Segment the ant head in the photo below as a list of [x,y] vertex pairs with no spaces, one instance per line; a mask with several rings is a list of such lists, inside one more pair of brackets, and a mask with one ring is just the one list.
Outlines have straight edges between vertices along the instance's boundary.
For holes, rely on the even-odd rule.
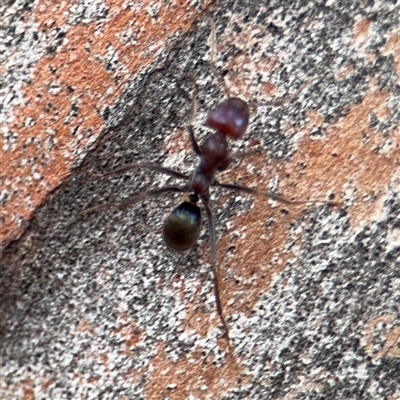
[[240,139],[244,134],[247,128],[249,121],[249,108],[246,102],[239,98],[233,97],[222,102],[209,112],[206,124],[217,131],[234,139]]

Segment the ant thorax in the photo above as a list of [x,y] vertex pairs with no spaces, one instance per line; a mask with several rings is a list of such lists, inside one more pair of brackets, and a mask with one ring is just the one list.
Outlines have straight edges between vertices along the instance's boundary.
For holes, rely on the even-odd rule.
[[213,181],[216,168],[219,164],[227,158],[228,152],[228,146],[226,138],[221,132],[217,132],[212,135],[207,137],[202,146],[199,155],[200,159],[199,164],[193,175],[191,184],[192,190],[196,193],[204,195],[208,193],[209,188]]

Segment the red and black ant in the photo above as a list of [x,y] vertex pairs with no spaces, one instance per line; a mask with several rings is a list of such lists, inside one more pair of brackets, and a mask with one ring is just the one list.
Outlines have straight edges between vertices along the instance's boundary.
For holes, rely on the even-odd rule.
[[[199,145],[195,137],[193,126],[193,119],[196,109],[196,93],[194,93],[187,128],[193,151],[200,158],[199,163],[194,173],[190,176],[156,164],[142,163],[130,164],[98,176],[103,177],[136,169],[146,169],[156,171],[188,182],[184,187],[168,186],[143,192],[133,196],[121,203],[107,203],[84,210],[83,214],[90,213],[106,206],[124,207],[135,203],[149,197],[155,197],[168,192],[190,193],[187,200],[173,210],[164,222],[163,231],[163,238],[168,247],[179,252],[187,251],[194,245],[198,238],[201,230],[201,211],[197,204],[200,200],[204,207],[208,221],[210,250],[210,259],[213,276],[214,290],[217,310],[229,343],[229,332],[222,310],[218,280],[216,239],[214,218],[210,206],[210,187],[220,187],[226,189],[265,197],[289,205],[297,205],[309,203],[323,203],[331,205],[338,205],[338,203],[327,201],[312,200],[304,201],[292,201],[275,194],[261,191],[240,185],[220,183],[215,178],[215,173],[219,170],[225,169],[233,157],[228,157],[228,148],[227,137],[234,139],[240,139],[245,133],[249,123],[250,112],[248,104],[243,100],[237,97],[232,97],[223,79],[218,73],[214,65],[215,41],[215,26],[211,19],[211,37],[210,66],[213,75],[222,86],[227,98],[210,111],[205,124],[216,131],[205,139],[202,145]],[[269,105],[280,105],[289,101],[307,86],[311,82],[307,82],[291,96],[282,101],[265,103]],[[248,153],[238,154],[241,158]]]

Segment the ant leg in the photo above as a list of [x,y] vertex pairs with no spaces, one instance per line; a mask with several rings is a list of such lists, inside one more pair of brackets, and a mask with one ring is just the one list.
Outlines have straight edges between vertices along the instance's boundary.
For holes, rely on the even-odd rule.
[[103,174],[98,174],[88,171],[91,176],[98,178],[106,177],[111,175],[120,173],[125,172],[131,170],[144,168],[145,169],[156,171],[179,179],[189,180],[189,176],[173,170],[168,168],[163,167],[156,164],[144,163],[134,163],[132,164],[126,165],[105,173]]
[[250,156],[256,154],[258,154],[258,150],[245,150],[247,151],[236,152],[232,154],[222,161],[217,165],[217,170],[219,171],[223,171],[227,169],[230,165],[232,161],[236,160],[240,160],[239,165],[245,157]]
[[248,156],[254,155],[260,153],[258,152],[260,151],[252,149],[254,150],[248,150],[236,152],[232,154],[229,158],[229,160],[233,160],[242,159]]
[[214,218],[211,209],[209,205],[209,197],[202,195],[201,199],[205,209],[208,221],[209,227],[210,258],[212,271],[213,273],[214,291],[217,309],[219,316],[224,328],[228,341],[229,348],[230,344],[229,331],[223,315],[222,307],[221,303],[219,285],[218,281],[217,258],[216,240]]
[[212,73],[214,77],[222,87],[224,92],[227,97],[228,98],[232,97],[231,96],[230,92],[223,78],[218,72],[216,68],[214,63],[215,59],[216,45],[216,30],[214,21],[210,18],[209,17],[207,18],[211,26],[210,41],[211,41],[210,46],[210,68]]
[[189,133],[189,137],[191,142],[192,148],[195,154],[199,156],[200,156],[201,152],[200,148],[195,138],[193,129],[192,125],[188,125],[187,128]]
[[266,192],[257,190],[252,188],[240,185],[232,184],[227,184],[221,183],[215,180],[211,186],[216,186],[230,190],[243,192],[268,198],[279,202],[285,204],[290,205],[313,204],[318,203],[341,207],[343,205],[339,202],[328,201],[322,200],[310,200],[302,201],[290,200],[283,197],[270,192]]
[[188,186],[182,188],[173,186],[167,186],[161,188],[147,191],[134,195],[130,197],[126,200],[122,202],[118,203],[110,202],[104,203],[100,205],[85,209],[81,213],[81,215],[85,215],[90,213],[95,212],[104,208],[111,207],[123,208],[143,200],[148,197],[156,197],[162,194],[170,192],[179,193],[186,193],[191,191],[190,187]]
[[195,83],[194,78],[192,78],[191,81],[193,88],[193,92],[192,103],[190,113],[189,115],[187,128],[192,147],[193,150],[196,155],[200,156],[201,152],[201,150],[196,140],[194,133],[193,126],[193,122],[194,116],[196,112],[197,106],[197,102],[196,98],[197,94],[196,84]]

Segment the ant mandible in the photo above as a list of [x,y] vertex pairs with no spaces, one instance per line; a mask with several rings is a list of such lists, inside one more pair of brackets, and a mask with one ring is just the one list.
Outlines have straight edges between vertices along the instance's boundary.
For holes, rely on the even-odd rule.
[[[201,211],[197,204],[200,200],[204,207],[208,221],[210,252],[210,260],[213,277],[214,291],[217,311],[223,326],[225,334],[230,346],[229,331],[222,309],[218,279],[216,239],[214,218],[210,205],[210,187],[217,187],[265,197],[289,205],[297,205],[311,203],[323,203],[331,205],[338,205],[338,203],[320,200],[296,201],[289,200],[273,193],[261,191],[240,185],[220,183],[214,178],[217,170],[225,169],[233,157],[228,157],[228,148],[227,137],[234,139],[240,139],[244,134],[248,126],[250,114],[248,103],[237,97],[232,97],[223,79],[218,73],[214,65],[215,43],[215,26],[213,21],[209,19],[211,26],[210,66],[212,74],[222,86],[227,98],[210,111],[205,124],[216,131],[205,139],[204,143],[200,147],[195,137],[193,126],[193,120],[196,109],[196,90],[193,96],[187,127],[193,151],[200,158],[199,163],[194,173],[190,176],[156,164],[144,163],[134,163],[113,170],[96,177],[104,177],[136,169],[146,169],[156,171],[188,182],[184,187],[168,186],[143,192],[133,196],[121,203],[107,203],[84,210],[81,214],[86,214],[111,205],[121,208],[135,203],[149,197],[155,197],[168,192],[183,193],[189,193],[188,200],[182,203],[174,209],[164,222],[163,231],[163,237],[165,242],[170,249],[180,252],[188,251],[196,242],[199,236],[201,228]],[[289,101],[310,84],[309,80],[293,94],[282,101],[264,103],[270,105],[281,105]]]

